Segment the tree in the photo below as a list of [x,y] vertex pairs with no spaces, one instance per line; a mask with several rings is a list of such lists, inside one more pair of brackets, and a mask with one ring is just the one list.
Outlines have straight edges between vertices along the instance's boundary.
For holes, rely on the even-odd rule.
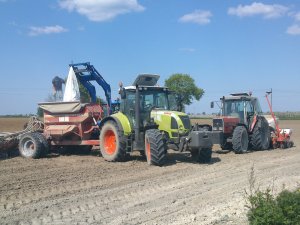
[[80,96],[80,102],[85,103],[91,102],[90,101],[90,97],[87,89],[79,82],[78,81]]
[[[83,103],[87,103],[91,102],[91,99],[88,91],[80,82],[78,83],[79,87],[80,97],[80,101]],[[107,104],[107,101],[97,96],[96,98],[96,102],[99,104]]]
[[184,111],[185,107],[185,105],[189,105],[191,104],[193,99],[196,99],[198,102],[204,93],[203,89],[197,87],[194,80],[190,75],[177,73],[172,75],[166,80],[165,81],[165,86],[169,88],[172,91],[174,91],[176,97],[178,110],[180,111]]
[[37,116],[39,117],[43,117],[44,115],[44,110],[42,108],[38,107],[37,110]]

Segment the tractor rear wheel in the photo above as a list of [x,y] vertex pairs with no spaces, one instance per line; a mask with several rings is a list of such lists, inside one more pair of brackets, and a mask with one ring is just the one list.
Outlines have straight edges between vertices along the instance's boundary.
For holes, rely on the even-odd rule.
[[36,159],[41,157],[43,155],[43,151],[44,147],[43,144],[40,139],[38,133],[34,132],[35,133],[28,133],[21,136],[19,143],[19,149],[20,155],[26,158],[32,158]]
[[45,136],[41,133],[36,132],[35,134],[39,139],[42,144],[43,149],[41,155],[43,157],[44,157],[48,154],[49,150],[49,145],[47,140]]
[[248,133],[245,127],[243,126],[237,126],[234,130],[232,140],[232,147],[235,153],[237,154],[241,154],[247,152],[248,148],[249,141],[248,134]]
[[105,160],[110,161],[124,161],[126,157],[126,143],[123,135],[116,123],[112,121],[107,121],[103,126],[101,130],[100,137],[100,150],[102,155]]
[[148,165],[154,165],[161,166],[165,163],[166,153],[165,143],[163,137],[162,133],[157,129],[151,129],[146,131],[145,136],[145,153]]
[[202,148],[204,149],[195,150],[191,150],[191,154],[193,159],[198,162],[201,163],[209,163],[211,162],[212,154],[212,148]]
[[256,150],[264,150],[269,149],[270,145],[271,135],[270,129],[267,121],[264,117],[260,117],[255,126],[252,133],[251,144],[253,149]]

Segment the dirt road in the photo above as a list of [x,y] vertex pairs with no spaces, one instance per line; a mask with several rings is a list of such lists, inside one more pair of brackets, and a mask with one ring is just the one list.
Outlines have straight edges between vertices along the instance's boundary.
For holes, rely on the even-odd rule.
[[244,191],[249,188],[248,177],[252,166],[254,166],[256,182],[261,188],[274,187],[274,191],[280,191],[283,185],[290,190],[300,184],[300,121],[281,121],[282,126],[294,128],[294,139],[296,147],[288,150],[277,150],[257,152],[242,155],[213,153],[213,162],[208,165],[195,164],[190,158],[188,153],[182,154],[171,152],[168,156],[168,164],[163,167],[147,166],[146,162],[138,155],[134,155],[131,160],[123,163],[108,163],[96,154],[85,156],[71,155],[67,156],[51,155],[47,158],[36,160],[30,160],[17,157],[0,161],[0,224],[219,224],[247,224]]

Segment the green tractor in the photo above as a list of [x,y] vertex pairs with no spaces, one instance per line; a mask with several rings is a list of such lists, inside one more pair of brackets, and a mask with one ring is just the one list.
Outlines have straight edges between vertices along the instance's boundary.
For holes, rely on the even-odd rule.
[[176,111],[176,102],[173,94],[168,88],[157,86],[159,75],[139,75],[136,79],[132,86],[124,87],[120,86],[120,93],[121,99],[119,111],[103,119],[100,124],[100,149],[103,157],[108,161],[124,161],[128,155],[133,151],[138,151],[145,156],[149,165],[164,165],[169,143],[176,146],[175,150],[184,151],[189,150],[191,154],[197,161],[205,163],[211,161],[212,147],[212,142],[210,137],[205,130],[198,130],[193,131],[189,118],[185,113]]

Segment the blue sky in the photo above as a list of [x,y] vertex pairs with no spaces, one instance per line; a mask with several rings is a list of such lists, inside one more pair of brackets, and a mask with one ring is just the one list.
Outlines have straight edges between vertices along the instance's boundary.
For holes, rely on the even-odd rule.
[[[57,75],[65,78],[68,73],[68,63],[91,62],[111,86],[113,99],[117,97],[118,82],[122,80],[125,85],[131,84],[138,73],[153,73],[161,75],[160,84],[173,73],[187,73],[193,77],[197,85],[205,90],[205,94],[199,102],[195,101],[191,106],[187,107],[187,112],[211,112],[208,103],[232,92],[251,92],[260,98],[263,110],[268,110],[264,95],[266,90],[273,89],[273,105],[275,111],[300,111],[300,1],[285,0],[271,1],[256,1],[234,0],[230,1],[210,0],[61,0],[57,1],[19,0],[0,0],[0,47],[1,51],[0,114],[36,113],[37,103],[44,101],[52,92],[51,79]],[[97,88],[97,94],[104,98],[103,90]]]

